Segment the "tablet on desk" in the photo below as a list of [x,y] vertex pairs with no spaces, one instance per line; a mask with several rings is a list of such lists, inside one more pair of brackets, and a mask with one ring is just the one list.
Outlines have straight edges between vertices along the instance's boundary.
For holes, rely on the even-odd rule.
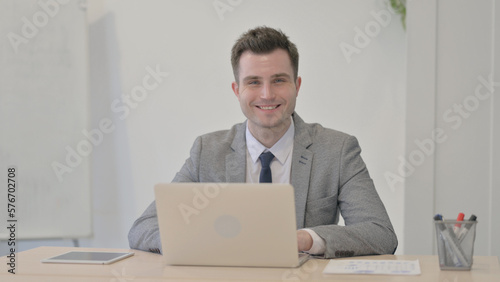
[[56,256],[41,260],[41,262],[46,263],[71,263],[94,264],[110,264],[122,259],[132,256],[135,253],[131,252],[95,252],[75,251],[72,251]]

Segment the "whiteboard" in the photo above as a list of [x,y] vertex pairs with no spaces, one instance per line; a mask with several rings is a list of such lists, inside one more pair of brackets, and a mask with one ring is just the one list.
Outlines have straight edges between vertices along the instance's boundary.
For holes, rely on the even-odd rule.
[[[93,131],[89,128],[88,59],[87,29],[85,1],[30,1],[0,0],[0,190],[0,240],[10,236],[10,231],[5,228],[8,219],[16,219],[16,239],[71,238],[87,237],[92,235],[91,206],[90,160],[94,144],[84,133]],[[15,179],[8,180],[7,169],[13,165],[16,169]],[[15,182],[15,196],[8,195],[8,181]],[[8,213],[8,199],[15,197],[14,213]]]

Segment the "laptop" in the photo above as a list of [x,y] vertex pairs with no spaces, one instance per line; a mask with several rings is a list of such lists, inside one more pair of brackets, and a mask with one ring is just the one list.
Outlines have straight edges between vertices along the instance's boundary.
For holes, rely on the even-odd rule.
[[154,189],[163,255],[167,264],[174,265],[267,267],[298,267],[307,260],[308,255],[298,252],[296,229],[294,194],[293,186],[286,184],[211,183],[210,183],[172,183],[168,184],[157,184]]

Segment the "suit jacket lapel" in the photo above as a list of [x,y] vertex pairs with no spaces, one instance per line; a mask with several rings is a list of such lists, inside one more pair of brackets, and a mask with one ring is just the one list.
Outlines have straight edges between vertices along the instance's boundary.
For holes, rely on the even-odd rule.
[[246,126],[246,122],[237,125],[235,135],[233,141],[231,145],[232,152],[226,155],[225,164],[226,162],[226,182],[240,183],[244,183],[246,180],[246,141],[245,136]]
[[295,130],[294,147],[293,149],[291,173],[291,183],[294,188],[296,212],[297,228],[299,229],[304,227],[305,217],[305,211],[309,186],[312,163],[313,157],[313,153],[308,149],[311,144],[312,146],[312,140],[308,131],[307,126],[301,118],[295,113],[293,115]]
[[[313,157],[313,153],[308,149],[312,144],[312,140],[305,123],[295,112],[293,115],[295,129],[294,146],[292,157],[291,178],[291,183],[294,188],[296,212],[297,228],[304,228],[305,212]],[[236,126],[236,132],[231,146],[232,152],[226,155],[226,182],[244,183],[246,180],[246,141],[245,136],[246,126],[246,122]]]

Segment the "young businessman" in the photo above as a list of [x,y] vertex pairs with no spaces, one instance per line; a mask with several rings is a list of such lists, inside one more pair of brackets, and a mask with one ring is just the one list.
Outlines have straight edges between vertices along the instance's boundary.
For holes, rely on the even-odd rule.
[[[389,218],[360,155],[361,150],[355,137],[315,124],[305,123],[294,110],[302,79],[298,75],[298,52],[296,47],[281,31],[266,27],[258,27],[245,33],[237,40],[232,49],[231,59],[235,80],[232,84],[233,91],[239,101],[241,109],[247,118],[245,122],[235,125],[229,130],[210,133],[197,138],[184,165],[174,178],[173,182],[255,182],[292,183],[295,193],[296,216],[298,226],[297,237],[299,250],[329,258],[361,255],[393,253],[397,246],[397,239]],[[131,228],[129,238],[130,248],[161,252],[161,247],[155,203],[153,202]],[[345,226],[337,226],[340,211],[345,221]],[[267,152],[267,160],[259,155]]]

